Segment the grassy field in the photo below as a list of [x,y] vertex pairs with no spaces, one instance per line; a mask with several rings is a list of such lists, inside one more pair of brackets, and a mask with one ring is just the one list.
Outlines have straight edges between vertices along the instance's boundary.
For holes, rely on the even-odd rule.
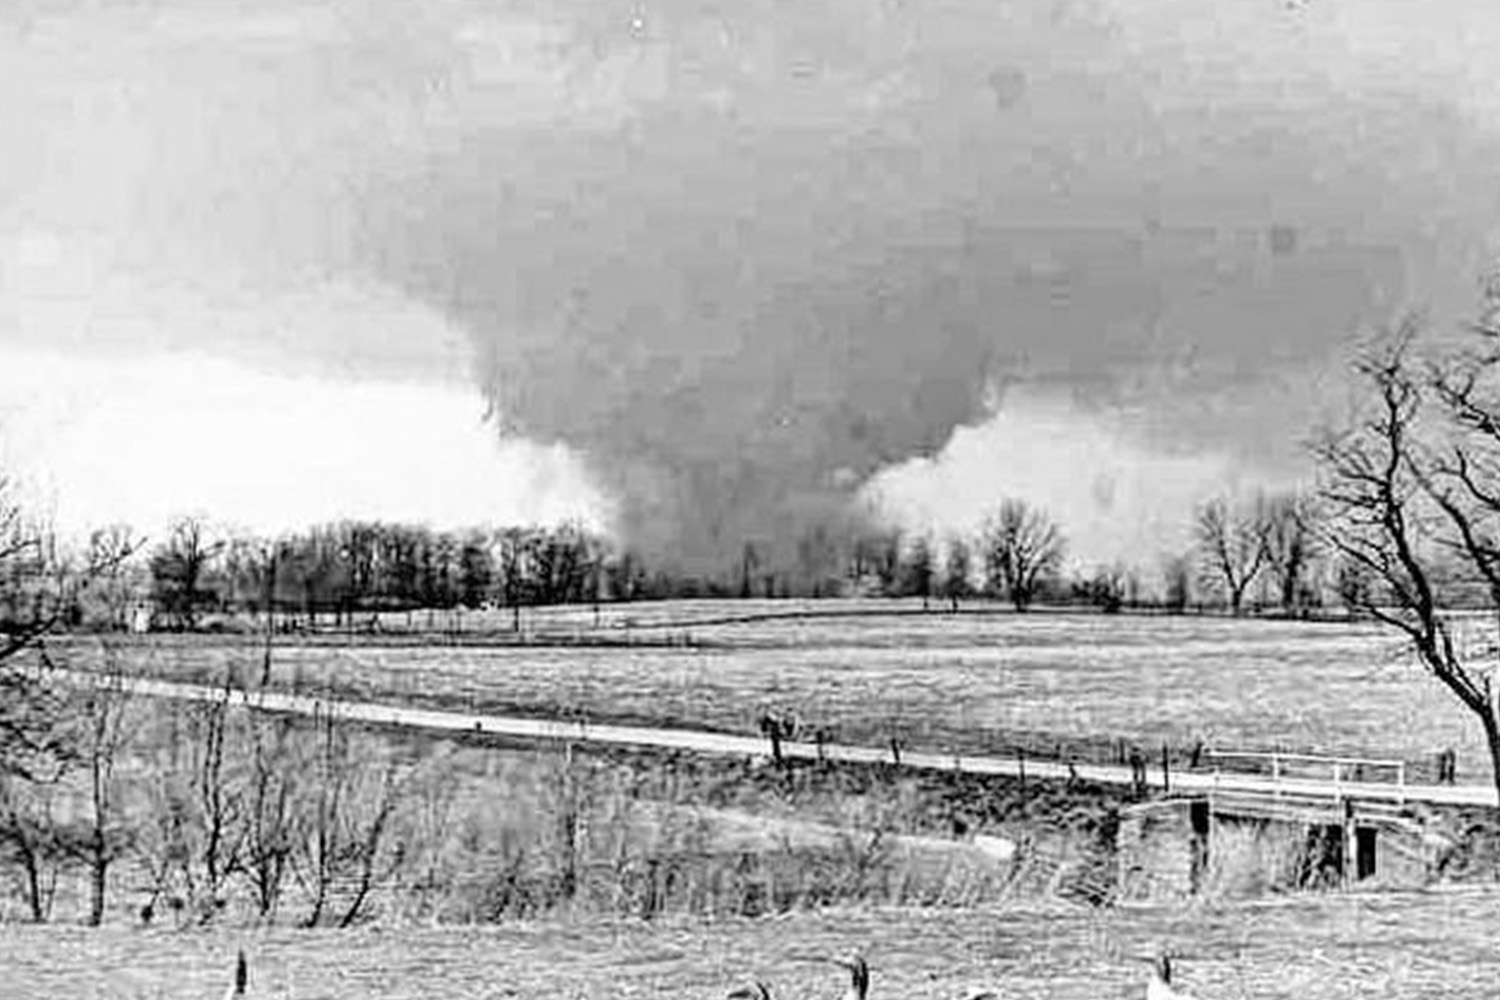
[[[198,998],[223,994],[237,947],[252,957],[252,996],[284,998],[429,998],[720,997],[750,976],[767,979],[780,997],[835,997],[844,989],[839,972],[808,957],[862,948],[873,965],[872,997],[961,998],[982,987],[1025,1000],[1142,996],[1146,953],[1161,942],[1178,951],[1180,985],[1205,998],[1493,997],[1500,959],[1492,943],[1500,889],[1277,896],[1247,905],[1219,896],[1190,905],[1087,907],[1068,886],[1089,882],[1094,814],[1105,808],[1060,790],[1046,803],[954,777],[803,771],[790,776],[741,760],[663,759],[468,748],[446,750],[415,737],[368,734],[353,760],[375,762],[384,740],[412,741],[431,776],[452,782],[451,811],[435,810],[439,784],[416,785],[397,821],[397,839],[419,849],[411,864],[438,873],[444,905],[393,896],[372,904],[373,924],[346,931],[292,930],[285,925],[253,931],[241,920],[190,932],[128,928],[138,889],[126,886],[105,930],[8,925],[0,952],[0,997]],[[277,684],[326,685],[346,695],[427,704],[701,725],[752,733],[761,708],[795,708],[807,723],[833,725],[842,739],[882,740],[899,730],[914,744],[1003,747],[1021,737],[1104,750],[1112,737],[1423,754],[1448,742],[1459,747],[1461,778],[1481,780],[1477,733],[1387,635],[1368,626],[1087,615],[913,614],[911,607],[880,607],[877,614],[792,616],[741,604],[632,606],[635,625],[604,623],[598,632],[689,635],[695,646],[552,647],[428,640],[278,641],[273,669]],[[119,646],[129,668],[186,678],[258,673],[261,647],[241,637],[151,637]],[[1037,859],[1035,885],[959,865],[946,823],[958,817],[981,829],[1022,836]],[[579,906],[554,908],[527,903],[530,885],[546,887],[560,856],[580,864]],[[753,908],[774,915],[744,920],[737,898],[752,890],[788,905]],[[890,830],[894,854],[860,847],[862,831]],[[536,631],[593,628],[569,608]],[[557,819],[577,816],[577,847],[558,848]],[[1033,841],[1075,813],[1077,830],[1051,844]],[[58,644],[76,662],[95,648],[82,639]],[[725,852],[757,855],[745,874],[724,862]]]
[[933,911],[879,908],[806,914],[771,920],[525,923],[480,930],[368,928],[346,933],[290,931],[177,933],[9,926],[0,956],[0,980],[9,999],[122,998],[159,1000],[221,996],[240,946],[251,956],[252,996],[307,1000],[486,998],[718,998],[751,976],[767,979],[779,997],[834,997],[845,987],[838,970],[806,960],[811,955],[862,949],[871,960],[871,997],[960,998],[983,986],[1006,998],[1080,1000],[1144,995],[1145,966],[1135,958],[1162,943],[1178,951],[1178,984],[1202,997],[1266,1000],[1291,997],[1474,1000],[1492,997],[1500,966],[1493,939],[1500,898],[1494,890],[1457,893],[1305,898],[1234,907],[1128,909],[1098,912],[1053,907]]
[[[1403,756],[1425,769],[1444,745],[1457,748],[1460,782],[1486,783],[1489,771],[1480,730],[1433,679],[1423,674],[1390,633],[1368,624],[1038,613],[925,614],[910,603],[683,602],[606,608],[595,631],[589,609],[561,609],[527,619],[535,634],[628,635],[641,640],[675,636],[698,645],[606,648],[353,639],[341,642],[280,639],[273,674],[277,683],[324,686],[349,697],[530,715],[581,715],[600,721],[687,725],[751,734],[763,709],[794,709],[807,726],[827,726],[840,741],[882,744],[897,734],[911,746],[999,753],[1020,745],[1032,753],[1100,759],[1118,753],[1117,740],[1138,741],[1154,752],[1164,740],[1180,750],[1195,744]],[[254,677],[261,655],[252,641],[197,636],[153,638],[130,652],[131,668],[176,677],[214,677],[232,662]]]

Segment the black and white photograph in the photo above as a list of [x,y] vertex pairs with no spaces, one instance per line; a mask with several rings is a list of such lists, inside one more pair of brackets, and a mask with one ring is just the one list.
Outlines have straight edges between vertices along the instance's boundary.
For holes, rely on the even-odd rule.
[[0,1000],[1357,1000],[1494,1000],[1500,984],[1500,80],[1500,4],[1466,0],[3,0],[0,4]]

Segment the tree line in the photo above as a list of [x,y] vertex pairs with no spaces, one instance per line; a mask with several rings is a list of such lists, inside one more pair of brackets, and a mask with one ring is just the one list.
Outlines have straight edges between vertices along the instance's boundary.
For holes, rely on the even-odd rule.
[[346,521],[270,538],[228,531],[197,517],[180,518],[154,543],[122,524],[95,531],[84,553],[69,554],[45,531],[33,530],[27,547],[1,559],[0,625],[40,621],[40,602],[52,606],[55,624],[125,630],[146,602],[155,627],[190,631],[222,623],[224,616],[332,617],[336,624],[353,624],[356,615],[423,609],[506,609],[518,630],[522,608],[685,598],[750,598],[860,596],[921,598],[925,605],[956,608],[975,597],[1008,602],[1022,612],[1037,603],[1170,612],[1276,610],[1299,615],[1359,605],[1367,585],[1365,569],[1325,540],[1330,515],[1316,493],[1282,492],[1238,500],[1220,496],[1202,503],[1194,513],[1191,547],[1163,555],[1155,568],[1116,563],[1066,571],[1067,540],[1062,527],[1042,508],[1016,498],[1003,499],[973,534],[930,535],[866,522],[839,532],[820,524],[806,530],[792,568],[771,566],[762,546],[746,542],[738,567],[711,578],[683,574],[578,525],[440,531],[423,525]]
[[[712,577],[688,575],[646,558],[578,525],[449,531],[399,524],[344,522],[272,539],[216,534],[203,520],[178,520],[131,576],[113,570],[95,585],[94,598],[111,597],[105,617],[122,624],[130,600],[150,595],[163,626],[193,630],[207,613],[331,615],[341,620],[363,613],[420,609],[509,609],[516,628],[522,607],[690,598],[754,598],[856,596],[921,598],[926,605],[954,608],[974,597],[1006,602],[1022,612],[1036,604],[1182,612],[1216,610],[1236,615],[1269,610],[1295,615],[1360,608],[1369,585],[1366,569],[1328,541],[1333,520],[1326,501],[1315,492],[1287,491],[1208,499],[1193,510],[1190,546],[1162,556],[1155,567],[1113,564],[1067,570],[1064,528],[1040,507],[1014,497],[1002,500],[974,533],[935,535],[866,523],[839,533],[821,524],[804,533],[794,568],[773,568],[756,543],[745,543],[739,567]],[[132,541],[129,529],[115,528],[97,538],[90,561],[115,566],[109,557]],[[1462,603],[1473,595],[1453,589],[1450,599]]]

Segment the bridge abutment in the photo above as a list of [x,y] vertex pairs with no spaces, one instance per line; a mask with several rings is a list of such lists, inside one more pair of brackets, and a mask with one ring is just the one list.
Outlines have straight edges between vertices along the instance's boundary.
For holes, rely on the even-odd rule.
[[1420,819],[1384,810],[1368,811],[1353,799],[1321,811],[1275,804],[1219,803],[1205,795],[1161,798],[1127,807],[1123,812],[1117,847],[1121,899],[1139,901],[1161,901],[1194,897],[1245,898],[1276,891],[1346,888],[1373,882],[1390,887],[1415,887],[1428,883],[1435,874],[1435,859],[1425,840]]

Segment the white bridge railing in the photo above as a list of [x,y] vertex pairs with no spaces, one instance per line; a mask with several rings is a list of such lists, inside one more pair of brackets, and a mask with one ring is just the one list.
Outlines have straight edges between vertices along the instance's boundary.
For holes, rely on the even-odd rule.
[[[1400,760],[1260,751],[1243,751],[1208,749],[1204,756],[1211,765],[1216,790],[1224,778],[1231,778],[1224,790],[1249,791],[1245,786],[1246,779],[1268,779],[1264,790],[1277,800],[1288,794],[1330,796],[1337,801],[1359,793],[1359,789],[1375,787],[1388,793],[1393,791],[1397,804],[1404,805],[1406,797],[1406,762]],[[1258,771],[1246,771],[1245,765],[1259,767]],[[1235,763],[1241,764],[1240,769],[1228,766]]]

